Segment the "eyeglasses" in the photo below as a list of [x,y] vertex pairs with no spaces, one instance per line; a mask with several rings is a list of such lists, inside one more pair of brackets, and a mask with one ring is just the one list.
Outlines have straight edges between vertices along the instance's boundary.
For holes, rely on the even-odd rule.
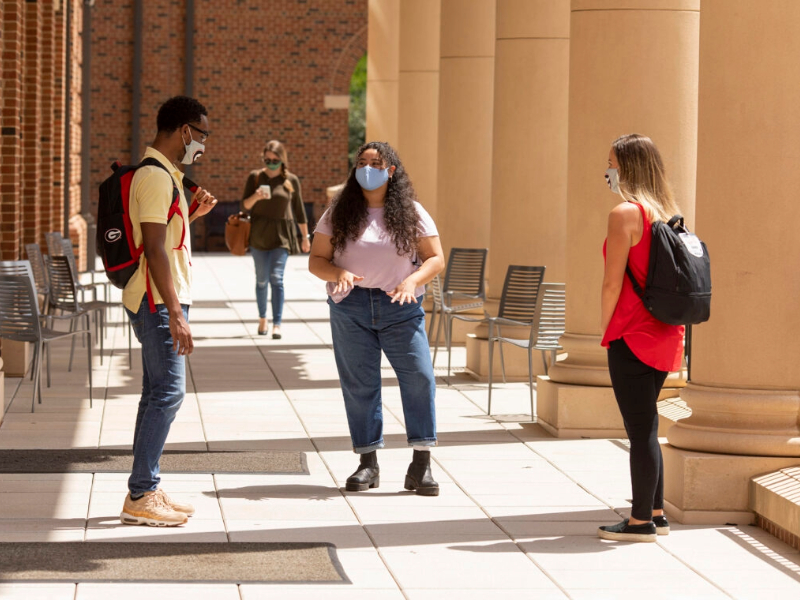
[[199,139],[200,143],[204,143],[210,134],[210,132],[209,131],[205,131],[191,124],[192,123],[187,123],[188,126],[198,132],[202,134],[203,138],[202,136],[200,140]]

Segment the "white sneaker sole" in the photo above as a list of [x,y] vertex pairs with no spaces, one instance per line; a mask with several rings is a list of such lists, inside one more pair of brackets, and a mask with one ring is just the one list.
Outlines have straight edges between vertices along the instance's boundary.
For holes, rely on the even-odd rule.
[[670,531],[670,527],[657,527],[656,529],[656,533],[658,536],[662,536],[669,535]]
[[598,536],[602,539],[617,541],[642,542],[656,542],[657,534],[643,534],[625,533],[609,532],[604,530],[598,529]]
[[146,525],[156,527],[167,527],[176,526],[184,524],[188,521],[188,516],[181,522],[161,520],[143,517],[137,517],[124,512],[120,513],[120,520],[123,524],[130,525]]

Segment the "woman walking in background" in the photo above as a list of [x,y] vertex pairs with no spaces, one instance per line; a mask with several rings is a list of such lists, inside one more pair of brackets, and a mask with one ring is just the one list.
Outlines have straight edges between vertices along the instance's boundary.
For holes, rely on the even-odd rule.
[[381,350],[385,353],[398,378],[409,446],[414,448],[404,487],[421,495],[438,495],[439,487],[430,470],[430,448],[436,444],[435,407],[435,383],[421,300],[425,284],[432,280],[444,267],[443,253],[435,224],[423,207],[418,203],[410,181],[395,151],[386,143],[370,142],[359,148],[356,164],[342,190],[321,218],[316,228],[309,264],[310,272],[326,282],[334,350],[354,451],[361,456],[359,467],[346,481],[346,490],[359,491],[379,487],[378,449],[384,447],[381,390]]
[[[281,327],[284,298],[283,276],[289,253],[309,252],[310,246],[306,215],[301,195],[300,182],[296,175],[290,172],[286,150],[279,141],[273,140],[266,143],[263,153],[265,167],[251,172],[247,178],[242,201],[243,209],[251,213],[250,250],[254,260],[256,275],[256,297],[259,314],[258,335],[267,335],[267,283],[270,287],[273,323],[272,339],[282,339]],[[298,224],[303,237],[298,244],[296,229]]]
[[621,195],[624,201],[616,206],[609,215],[607,239],[604,245],[605,267],[601,305],[602,345],[607,348],[609,368],[612,384],[630,442],[630,466],[633,498],[631,517],[616,525],[599,527],[598,537],[613,540],[654,542],[657,536],[669,534],[669,525],[663,513],[663,462],[658,437],[657,399],[668,373],[681,369],[684,327],[666,324],[652,317],[635,291],[626,273],[627,266],[643,289],[649,266],[652,223],[657,220],[666,222],[679,211],[666,178],[662,159],[656,147],[648,137],[632,134],[617,138],[609,153],[606,180],[612,192]]

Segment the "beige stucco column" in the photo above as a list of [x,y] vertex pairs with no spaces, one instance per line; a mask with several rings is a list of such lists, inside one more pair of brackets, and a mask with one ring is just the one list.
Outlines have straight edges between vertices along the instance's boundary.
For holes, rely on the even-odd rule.
[[668,509],[688,522],[722,522],[748,518],[749,477],[800,463],[800,312],[796,309],[800,291],[800,238],[796,232],[800,211],[796,190],[800,185],[800,148],[792,132],[800,131],[800,84],[795,57],[800,53],[800,4],[787,0],[765,3],[758,0],[703,0],[701,24],[697,204],[697,231],[708,246],[712,262],[713,299],[710,322],[694,328],[692,381],[680,395],[692,410],[692,416],[675,424],[668,432],[669,445],[665,447],[665,480]]
[[417,193],[419,200],[436,220],[437,213],[438,112],[439,88],[440,0],[403,0],[400,9],[400,34],[397,149]]
[[[689,226],[693,226],[696,164],[699,19],[700,0],[573,0],[571,5],[566,264],[567,330],[561,341],[568,357],[551,368],[549,378],[538,379],[539,416],[543,426],[558,436],[625,436],[623,426],[610,385],[605,349],[600,346],[600,292],[603,274],[602,248],[609,211],[621,198],[610,193],[603,178],[611,142],[621,135],[635,132],[651,136],[661,151],[672,186]],[[668,385],[676,385],[675,376]]]
[[[497,0],[492,161],[490,244],[488,282],[490,296],[499,299],[508,265],[546,265],[546,281],[564,283],[566,274],[565,260],[569,63],[570,0],[527,1],[523,0]],[[488,375],[487,332],[481,329],[467,339],[467,367],[482,379]],[[528,380],[527,351],[506,346],[506,375],[511,378]],[[535,374],[544,374],[538,355],[533,362]],[[511,332],[503,330],[505,335],[525,337],[528,331]],[[499,361],[495,361],[495,373],[500,374]]]
[[437,222],[446,258],[452,247],[488,247],[490,242],[492,152],[492,133],[495,27],[495,0],[441,0],[441,46],[439,103],[438,192]]
[[366,141],[385,141],[393,144],[397,144],[398,134],[399,49],[400,39],[400,0],[368,0],[368,43],[367,66],[366,119]]

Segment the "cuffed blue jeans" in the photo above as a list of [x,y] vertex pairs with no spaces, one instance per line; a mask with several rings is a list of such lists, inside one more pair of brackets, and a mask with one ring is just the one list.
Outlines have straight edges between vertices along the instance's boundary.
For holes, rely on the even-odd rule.
[[381,350],[385,354],[396,374],[399,384],[409,446],[436,446],[435,401],[435,381],[424,320],[424,310],[420,304],[394,304],[383,290],[356,287],[338,305],[328,298],[335,358],[341,383],[353,448],[356,453],[366,453],[384,447],[381,387]]
[[[185,356],[178,355],[173,349],[173,340],[170,333],[168,312],[165,305],[157,304],[155,313],[150,312],[146,293],[136,314],[126,309],[130,318],[134,332],[142,347],[142,363],[143,367],[142,394],[138,409],[133,444],[133,467],[128,483],[129,491],[135,495],[155,490],[160,482],[159,463],[170,428],[182,403],[186,390]],[[184,316],[188,320],[188,305],[182,305]]]
[[271,287],[271,300],[273,319],[273,325],[280,325],[282,320],[282,314],[284,303],[284,286],[283,281],[285,268],[288,257],[288,250],[284,248],[278,248],[270,250],[259,250],[251,247],[250,250],[254,260],[256,275],[256,299],[260,318],[267,318],[267,283]]

